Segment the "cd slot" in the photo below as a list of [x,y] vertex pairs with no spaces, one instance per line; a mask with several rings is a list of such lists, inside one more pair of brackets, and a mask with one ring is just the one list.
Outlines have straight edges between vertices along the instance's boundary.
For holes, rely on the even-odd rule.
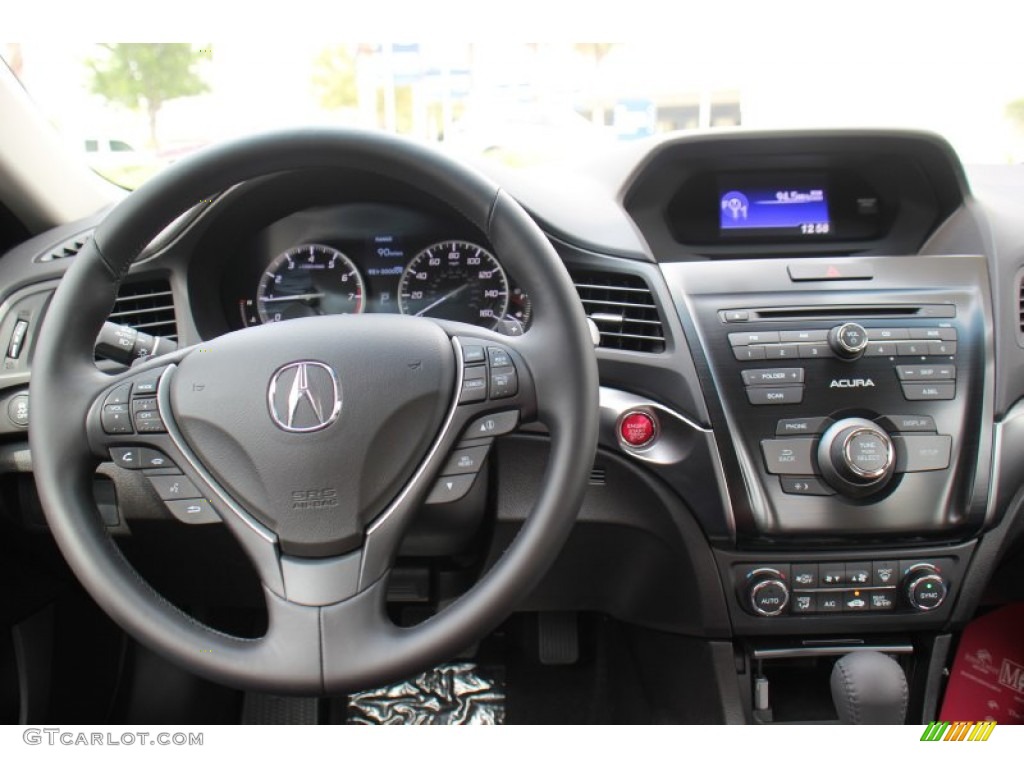
[[952,318],[956,316],[955,306],[949,305],[823,305],[811,306],[760,308],[747,310],[750,321],[773,321],[818,319],[825,320],[846,320],[858,318],[921,318],[925,319]]

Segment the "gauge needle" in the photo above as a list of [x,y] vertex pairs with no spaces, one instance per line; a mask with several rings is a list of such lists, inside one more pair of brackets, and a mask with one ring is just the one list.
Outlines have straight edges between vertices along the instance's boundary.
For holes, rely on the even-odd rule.
[[323,293],[309,293],[305,294],[291,295],[272,297],[265,297],[260,299],[261,302],[267,303],[293,301],[299,301],[323,298],[326,295]]
[[464,284],[457,288],[432,303],[420,311],[416,312],[414,316],[422,316],[438,306],[452,298],[468,288],[468,284]]

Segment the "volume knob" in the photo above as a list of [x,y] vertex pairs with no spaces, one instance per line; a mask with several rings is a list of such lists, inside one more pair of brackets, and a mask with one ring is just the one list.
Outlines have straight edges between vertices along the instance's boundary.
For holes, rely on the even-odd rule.
[[862,326],[856,323],[848,322],[830,329],[827,339],[830,347],[836,356],[842,359],[851,360],[858,358],[864,353],[868,343],[867,332]]

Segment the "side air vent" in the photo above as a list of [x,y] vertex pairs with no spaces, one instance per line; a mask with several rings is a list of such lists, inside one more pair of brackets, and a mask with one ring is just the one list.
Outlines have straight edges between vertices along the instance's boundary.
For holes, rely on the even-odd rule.
[[650,289],[642,277],[630,274],[597,272],[573,272],[572,277],[586,314],[596,325],[600,333],[600,348],[656,353],[665,351],[665,340],[662,320]]
[[93,230],[87,230],[61,243],[55,248],[38,256],[36,260],[39,262],[47,262],[72,257],[78,254],[85,245],[91,238],[93,234]]
[[109,317],[110,322],[126,325],[151,335],[177,340],[177,329],[172,292],[167,279],[152,279],[122,284],[118,293],[113,310]]
[[1018,343],[1024,346],[1024,273],[1020,273],[1017,278],[1018,311],[1019,327]]

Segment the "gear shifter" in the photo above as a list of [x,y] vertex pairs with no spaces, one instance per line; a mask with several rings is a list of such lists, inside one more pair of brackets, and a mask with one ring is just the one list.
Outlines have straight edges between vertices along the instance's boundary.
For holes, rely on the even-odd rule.
[[898,663],[888,656],[877,651],[855,651],[842,657],[835,663],[831,677],[831,691],[836,710],[842,724],[904,724],[908,700],[908,690],[905,673]]

